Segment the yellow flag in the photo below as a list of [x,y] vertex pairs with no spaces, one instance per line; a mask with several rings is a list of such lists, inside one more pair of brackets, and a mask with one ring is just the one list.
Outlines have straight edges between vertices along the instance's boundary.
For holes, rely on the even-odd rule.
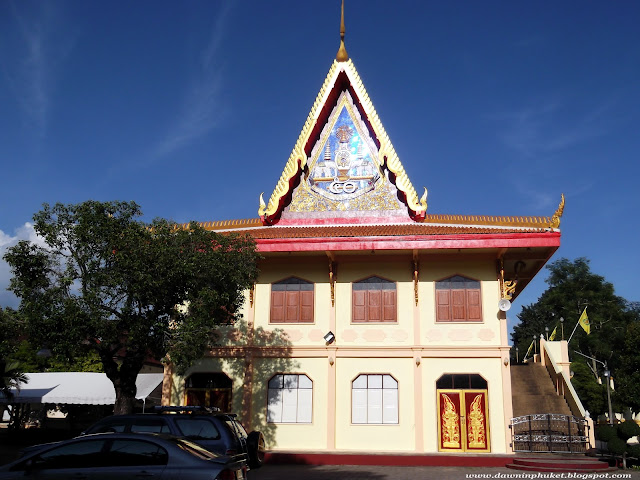
[[557,325],[552,332],[548,339],[548,341],[554,341],[557,331]]
[[533,350],[535,339],[530,345],[525,356],[525,358],[527,358],[531,352],[532,348]]
[[584,329],[588,336],[589,333],[590,335],[590,324],[586,310],[587,308],[586,306],[579,319],[579,323],[582,328]]

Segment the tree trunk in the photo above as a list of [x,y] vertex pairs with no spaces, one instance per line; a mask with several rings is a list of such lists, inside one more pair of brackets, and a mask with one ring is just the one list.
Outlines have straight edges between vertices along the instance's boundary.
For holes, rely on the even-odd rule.
[[116,398],[114,406],[114,415],[120,415],[133,413],[134,408],[135,404],[135,390],[133,394],[132,394],[126,389],[115,387],[116,394]]
[[116,395],[114,407],[114,414],[119,415],[133,413],[136,397],[137,390],[136,383],[137,376],[142,367],[144,357],[136,352],[136,354],[130,354],[121,358],[120,364],[113,361],[113,357],[109,358],[105,355],[101,355],[106,375],[113,383]]

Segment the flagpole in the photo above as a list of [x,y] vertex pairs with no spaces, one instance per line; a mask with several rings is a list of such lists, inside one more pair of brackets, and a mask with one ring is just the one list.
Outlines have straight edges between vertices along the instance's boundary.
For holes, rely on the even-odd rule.
[[580,322],[580,320],[579,319],[575,326],[570,336],[568,341],[567,342],[568,345],[572,338]]

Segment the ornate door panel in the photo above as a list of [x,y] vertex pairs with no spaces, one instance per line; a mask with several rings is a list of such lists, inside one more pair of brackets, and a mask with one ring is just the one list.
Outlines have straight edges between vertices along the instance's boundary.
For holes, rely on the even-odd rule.
[[489,431],[487,407],[487,391],[464,390],[464,401],[466,421],[466,451],[487,452],[490,447],[489,440]]
[[439,450],[444,451],[463,451],[463,437],[461,434],[462,425],[461,404],[461,390],[438,390],[438,395],[439,425],[438,429],[439,445]]
[[487,390],[448,390],[438,389],[438,432],[439,450],[459,452],[466,451],[485,452],[489,451],[489,434],[487,412]]

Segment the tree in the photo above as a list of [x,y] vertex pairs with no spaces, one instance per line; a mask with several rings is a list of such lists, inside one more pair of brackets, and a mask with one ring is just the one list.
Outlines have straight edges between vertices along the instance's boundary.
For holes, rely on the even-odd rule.
[[[2,380],[0,383],[0,396],[3,396],[10,401],[13,397],[11,389],[15,387],[19,387],[22,383],[26,383],[26,377],[23,372],[22,365],[17,361],[10,358],[15,352],[17,344],[17,327],[16,313],[9,309],[4,310],[0,307],[0,373]],[[0,408],[0,416],[3,410]]]
[[43,245],[23,241],[8,250],[4,257],[12,269],[10,288],[21,300],[20,309],[27,320],[27,335],[34,345],[48,346],[54,354],[73,359],[93,351],[99,356],[105,373],[114,385],[116,393],[115,413],[129,413],[134,406],[137,375],[148,357],[159,359],[168,356],[181,372],[203,355],[205,349],[216,342],[216,325],[232,323],[241,317],[240,308],[244,300],[244,291],[255,282],[257,274],[255,242],[247,236],[223,235],[205,230],[193,222],[186,228],[161,219],[148,224],[140,222],[141,210],[134,202],[88,202],[72,205],[57,204],[52,207],[46,204],[34,216],[34,228],[43,241]]
[[[512,342],[525,353],[535,334],[538,338],[546,326],[551,330],[558,325],[558,340],[560,335],[559,318],[564,317],[565,340],[569,336],[586,306],[591,330],[589,336],[581,327],[577,328],[569,346],[572,368],[575,374],[572,382],[585,406],[592,414],[604,413],[607,403],[602,401],[603,386],[597,381],[602,375],[602,366],[575,353],[577,351],[607,364],[617,384],[632,376],[634,362],[639,362],[638,336],[628,339],[628,329],[638,317],[632,304],[615,294],[614,287],[601,276],[591,272],[588,258],[579,258],[573,261],[562,258],[546,266],[550,273],[546,281],[548,287],[535,304],[524,307],[518,317],[520,321],[512,333]],[[629,359],[623,359],[618,349],[628,341]]]

